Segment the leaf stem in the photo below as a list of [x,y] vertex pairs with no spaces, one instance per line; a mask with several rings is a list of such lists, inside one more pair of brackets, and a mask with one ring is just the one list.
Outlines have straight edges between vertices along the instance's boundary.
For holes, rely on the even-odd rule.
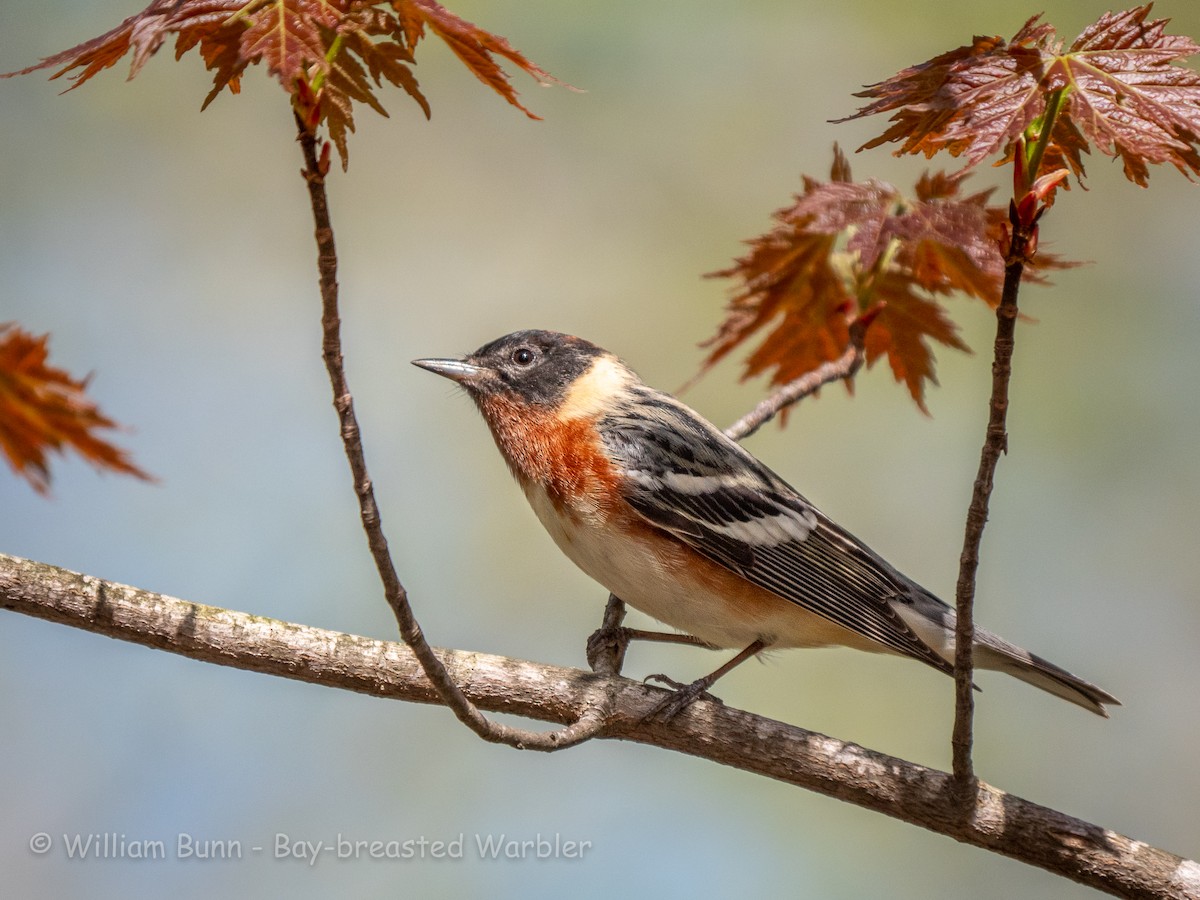
[[239,19],[250,21],[250,13],[257,8],[266,4],[269,0],[250,0],[245,5],[236,11],[229,15],[222,25],[228,25]]
[[[1043,115],[1038,137],[1026,156],[1026,179],[1028,183],[1022,186],[1023,191],[1028,191],[1037,179],[1045,154],[1050,142],[1055,122],[1065,103],[1068,89],[1064,87],[1053,90],[1047,99],[1045,111]],[[1019,196],[1013,198],[1019,200]]]
[[[328,66],[332,67],[334,59],[337,57],[344,43],[344,34],[339,32],[335,36],[330,45],[325,55],[325,61]],[[318,71],[311,83],[311,89],[314,94],[320,91],[328,76],[328,69]]]

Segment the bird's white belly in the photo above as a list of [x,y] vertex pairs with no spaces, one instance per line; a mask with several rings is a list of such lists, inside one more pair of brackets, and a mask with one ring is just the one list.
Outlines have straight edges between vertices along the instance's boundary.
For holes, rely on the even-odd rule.
[[537,516],[558,546],[580,569],[631,606],[670,626],[698,638],[715,647],[742,648],[760,639],[777,647],[814,647],[847,642],[840,639],[843,630],[781,599],[775,611],[751,617],[723,597],[717,596],[698,579],[667,571],[662,558],[644,543],[628,539],[595,515],[561,516],[543,489],[535,485],[526,488],[526,495]]

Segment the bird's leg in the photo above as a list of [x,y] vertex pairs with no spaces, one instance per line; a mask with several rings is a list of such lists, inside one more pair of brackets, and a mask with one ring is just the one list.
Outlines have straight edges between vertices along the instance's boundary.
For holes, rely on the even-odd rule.
[[627,628],[621,626],[626,611],[624,603],[614,595],[610,594],[601,627],[589,636],[586,647],[586,654],[589,665],[595,673],[604,670],[603,674],[620,674],[628,644],[635,639],[651,642],[676,643],[710,649],[717,649],[711,645],[691,635],[678,633],[658,632]]
[[648,631],[637,629],[624,628],[623,631],[626,635],[628,640],[640,640],[649,642],[672,643],[682,644],[712,650],[719,648],[694,636],[684,633]]
[[644,681],[656,680],[663,682],[676,689],[650,712],[646,719],[667,723],[698,699],[707,699],[721,702],[708,694],[707,690],[718,680],[734,668],[765,649],[768,644],[759,638],[713,672],[687,685],[682,685],[663,675],[650,675]]

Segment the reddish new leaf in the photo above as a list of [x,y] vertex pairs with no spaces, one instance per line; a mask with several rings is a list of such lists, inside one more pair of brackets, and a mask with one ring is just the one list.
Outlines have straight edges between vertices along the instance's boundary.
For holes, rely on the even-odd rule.
[[86,380],[75,380],[69,373],[48,364],[48,334],[37,338],[9,323],[0,325],[0,448],[12,468],[42,494],[48,490],[50,478],[48,454],[73,449],[96,467],[148,479],[148,475],[132,463],[126,453],[96,435],[97,431],[116,427],[85,394]]
[[396,10],[412,46],[423,34],[423,26],[427,24],[477,77],[511,104],[520,109],[533,119],[540,119],[521,103],[507,75],[493,57],[500,56],[508,60],[544,85],[559,82],[516,50],[503,38],[490,33],[455,15],[433,0],[393,0],[392,4]]
[[850,341],[846,313],[854,304],[832,259],[837,237],[808,231],[805,223],[789,223],[777,214],[781,226],[749,242],[752,252],[736,261],[733,268],[713,273],[712,277],[727,277],[739,280],[742,286],[732,298],[717,334],[705,344],[712,348],[702,370],[706,370],[759,331],[769,327],[768,334],[746,363],[745,379],[773,369],[772,384],[784,384],[841,355]]
[[429,116],[430,110],[411,69],[415,48],[429,26],[479,79],[532,118],[538,118],[522,104],[496,57],[508,60],[544,84],[555,80],[500,37],[465,21],[432,0],[188,0],[154,0],[146,9],[100,36],[5,77],[53,68],[52,79],[69,73],[75,88],[131,53],[130,79],[137,74],[168,37],[176,36],[176,59],[197,46],[207,68],[214,73],[213,87],[204,102],[205,108],[225,87],[237,94],[242,73],[249,65],[262,63],[291,96],[307,122],[325,124],[346,165],[348,134],[354,130],[353,104],[363,102],[380,114],[387,115],[374,92],[385,80],[407,92]]
[[1200,74],[1177,64],[1200,52],[1192,38],[1166,34],[1167,19],[1146,21],[1153,3],[1120,13],[1106,13],[1065,49],[1051,27],[1032,17],[1008,43],[999,37],[976,37],[973,43],[903,71],[857,94],[873,101],[850,118],[891,111],[891,127],[863,147],[899,142],[898,154],[947,152],[964,158],[969,168],[995,153],[1010,158],[1017,140],[1028,130],[1037,131],[1057,91],[1064,93],[1063,104],[1054,121],[1043,164],[1050,169],[1067,166],[1078,177],[1083,175],[1082,154],[1091,147],[1122,160],[1126,176],[1139,185],[1147,184],[1149,164],[1170,163],[1189,178],[1200,173]]
[[1040,97],[1031,88],[1029,71],[1037,67],[1040,57],[1035,47],[1054,34],[1050,25],[1037,25],[1037,17],[1030,18],[1010,43],[999,37],[976,36],[973,42],[908,69],[855,95],[875,100],[848,119],[894,110],[891,128],[859,149],[864,149],[890,142],[904,142],[896,154],[923,153],[929,158],[942,149],[956,156],[966,153],[968,165],[975,165],[1001,143],[1020,133],[1041,110],[1025,108],[1027,103],[1037,103]]
[[886,304],[875,321],[866,331],[864,345],[868,367],[882,357],[887,357],[896,381],[904,383],[921,410],[928,413],[924,400],[924,387],[926,382],[937,384],[931,340],[968,353],[970,349],[961,339],[941,304],[917,292],[916,282],[903,272],[891,271],[881,276],[874,285],[873,297]]
[[1068,87],[1068,118],[1104,154],[1121,158],[1127,178],[1144,186],[1148,179],[1147,164],[1171,163],[1187,177],[1200,172],[1200,157],[1196,146],[1200,138],[1200,73],[1174,64],[1200,52],[1200,47],[1190,37],[1165,34],[1166,18],[1145,23],[1152,3],[1120,14],[1108,13],[1082,34],[1048,69],[1047,84]]
[[132,50],[133,54],[129,76],[131,80],[170,34],[184,35],[196,29],[206,30],[228,20],[246,4],[237,0],[154,0],[144,11],[128,18],[115,28],[93,39],[42,60],[36,64],[0,77],[11,77],[49,68],[59,69],[50,76],[54,79],[78,69],[70,78],[75,82],[69,90],[79,86],[104,69],[112,66]]
[[770,371],[772,384],[784,384],[843,354],[849,346],[849,321],[882,301],[886,304],[866,333],[865,348],[869,365],[885,355],[897,380],[903,382],[924,411],[924,384],[934,380],[932,342],[967,350],[940,304],[940,298],[959,291],[994,305],[999,302],[1004,267],[997,241],[1001,211],[986,204],[990,191],[960,197],[963,175],[932,174],[922,177],[912,199],[882,181],[853,182],[844,156],[836,148],[832,176],[826,183],[806,177],[803,191],[790,206],[775,212],[776,227],[749,242],[750,252],[714,276],[733,278],[736,286],[725,320],[707,346],[711,347],[704,370],[761,331],[766,334],[747,360],[744,378]]
[[344,163],[348,157],[348,134],[354,130],[353,102],[365,103],[385,118],[388,113],[376,97],[372,85],[381,85],[384,79],[403,90],[420,105],[428,119],[432,111],[409,67],[413,62],[413,55],[401,20],[390,10],[364,6],[352,9],[339,28],[342,47],[328,69],[326,86],[321,92],[318,111],[324,121]]
[[330,48],[328,38],[343,19],[343,13],[326,2],[298,2],[294,0],[260,0],[249,4],[234,18],[245,23],[240,39],[240,57],[250,62],[264,62],[269,73],[279,79],[285,88],[299,81],[310,81],[319,73],[324,76],[329,70],[329,60],[325,57]]
[[[914,187],[915,201],[907,202],[901,211],[887,217],[876,239],[876,249],[888,242],[895,247],[895,268],[908,273],[911,283],[926,293],[943,295],[960,292],[984,301],[993,306],[998,305],[1004,274],[1004,264],[997,247],[997,234],[992,224],[1000,218],[1000,209],[986,205],[993,188],[960,198],[959,192],[965,174],[925,173]],[[859,253],[873,265],[872,248],[864,246]],[[857,249],[860,238],[857,234],[849,243],[850,249]],[[930,333],[944,343],[953,343]]]

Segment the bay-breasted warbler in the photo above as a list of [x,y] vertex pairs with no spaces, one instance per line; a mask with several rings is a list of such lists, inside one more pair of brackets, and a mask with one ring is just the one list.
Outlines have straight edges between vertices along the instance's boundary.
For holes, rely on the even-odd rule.
[[[712,674],[682,689],[668,712],[677,713],[736,664],[766,649],[839,645],[911,657],[949,674],[954,671],[955,611],[834,522],[736,442],[676,398],[648,386],[616,356],[584,340],[559,333],[531,330],[509,334],[460,359],[421,359],[414,363],[460,384],[477,404],[502,454],[537,515],[560,549],[590,576],[626,603],[714,648],[738,648],[739,654]],[[1003,671],[1098,714],[1119,701],[1104,690],[976,626],[974,656],[977,667]]]

